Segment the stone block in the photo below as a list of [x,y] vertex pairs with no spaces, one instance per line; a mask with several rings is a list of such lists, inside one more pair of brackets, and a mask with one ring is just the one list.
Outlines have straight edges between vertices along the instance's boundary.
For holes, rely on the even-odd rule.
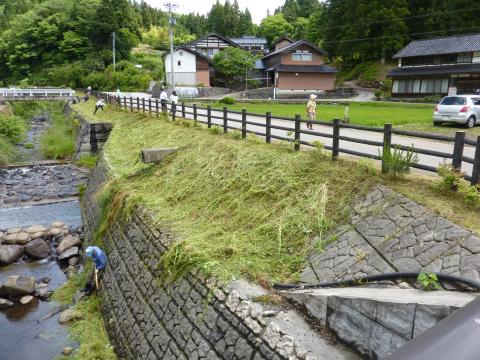
[[159,163],[165,160],[166,157],[171,154],[177,151],[179,149],[177,148],[152,148],[148,149],[143,149],[141,150],[142,160],[144,163]]

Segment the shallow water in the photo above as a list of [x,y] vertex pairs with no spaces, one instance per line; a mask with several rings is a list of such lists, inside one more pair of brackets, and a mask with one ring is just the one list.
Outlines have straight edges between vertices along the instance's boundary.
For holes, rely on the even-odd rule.
[[[31,304],[23,305],[18,304],[9,309],[0,311],[0,360],[52,360],[59,356],[65,346],[77,347],[78,346],[69,336],[67,326],[63,326],[58,323],[58,313],[45,319],[45,317],[60,307],[58,303],[41,301],[35,299]],[[0,209],[0,229],[10,228],[20,226],[24,227],[34,224],[48,225],[54,221],[61,221],[71,226],[77,227],[81,225],[80,206],[78,200],[72,201],[41,205]],[[47,260],[20,262],[0,268],[0,282],[4,281],[10,275],[23,275],[34,276],[37,280],[43,277],[50,277],[49,289],[54,290],[59,287],[66,281],[66,277],[56,261]]]

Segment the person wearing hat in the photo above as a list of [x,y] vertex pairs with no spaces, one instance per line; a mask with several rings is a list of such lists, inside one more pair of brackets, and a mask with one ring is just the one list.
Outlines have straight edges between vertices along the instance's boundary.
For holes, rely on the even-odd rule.
[[91,294],[94,289],[98,289],[98,282],[107,264],[107,259],[106,255],[99,247],[93,246],[88,246],[85,251],[85,255],[93,260],[95,267],[95,269],[89,274],[87,282],[85,286],[82,291],[88,295]]
[[[307,115],[309,120],[313,120],[312,121],[316,119],[316,104],[315,99],[318,97],[314,94],[311,94],[310,97],[309,101],[307,103],[306,109]],[[313,129],[313,125],[311,122],[307,122],[307,128],[311,130]]]

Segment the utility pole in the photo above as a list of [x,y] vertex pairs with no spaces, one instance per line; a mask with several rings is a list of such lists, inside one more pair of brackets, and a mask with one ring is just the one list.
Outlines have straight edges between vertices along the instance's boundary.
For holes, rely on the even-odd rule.
[[114,31],[112,34],[112,39],[113,39],[112,43],[113,57],[113,69],[115,72],[116,64],[116,56],[115,51],[116,53],[115,44],[115,39],[116,39],[115,37],[116,35]]
[[177,4],[171,3],[165,3],[164,6],[168,9],[169,15],[169,26],[170,48],[170,54],[171,78],[171,82],[172,92],[175,88],[174,63],[174,57],[173,59],[174,54],[173,47],[173,31],[176,21],[173,15],[173,10],[174,10],[179,7],[178,6]]

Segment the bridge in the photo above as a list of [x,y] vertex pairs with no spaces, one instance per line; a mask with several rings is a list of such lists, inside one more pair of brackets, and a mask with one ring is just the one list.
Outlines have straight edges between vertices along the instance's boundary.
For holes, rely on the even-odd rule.
[[0,101],[11,100],[36,100],[34,101],[43,100],[60,100],[75,99],[75,91],[70,88],[0,88]]

